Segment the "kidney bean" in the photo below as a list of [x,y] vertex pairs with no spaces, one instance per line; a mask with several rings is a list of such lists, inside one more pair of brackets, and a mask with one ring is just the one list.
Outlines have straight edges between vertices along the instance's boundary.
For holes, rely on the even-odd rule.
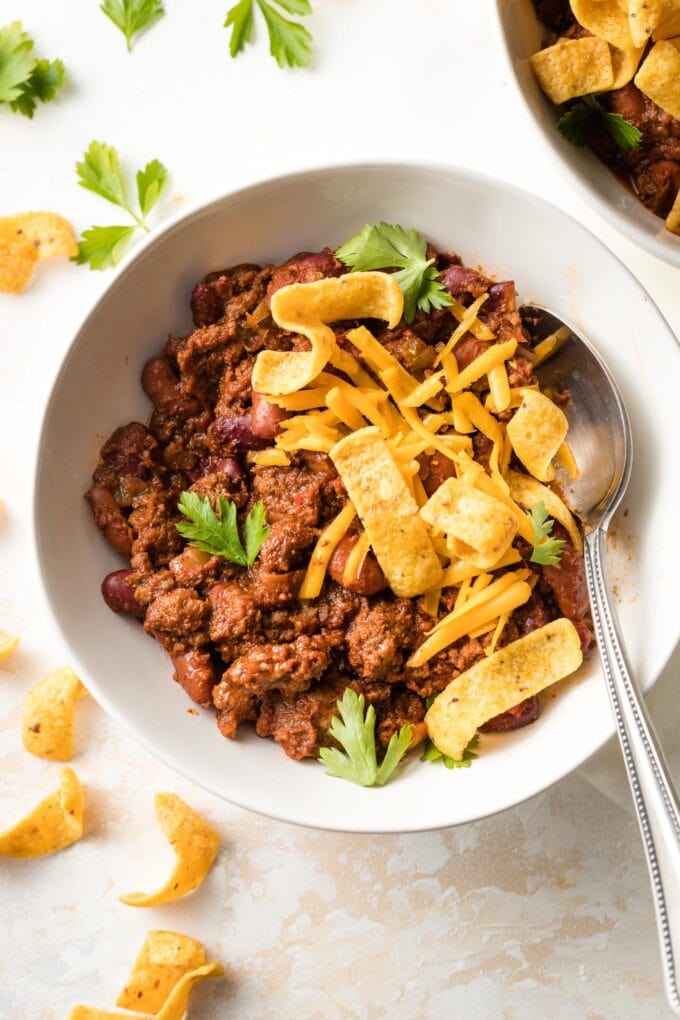
[[180,417],[187,417],[198,412],[200,408],[199,402],[194,398],[182,393],[177,379],[167,359],[163,357],[156,357],[147,362],[143,370],[141,380],[144,391],[160,412]]
[[252,396],[252,402],[251,425],[253,433],[260,438],[270,440],[276,437],[281,430],[280,423],[290,416],[290,412],[270,402],[260,393],[253,391]]
[[252,428],[252,417],[250,413],[238,415],[223,416],[216,418],[210,428],[211,436],[221,443],[227,444],[236,450],[262,449],[268,445],[268,441],[255,434]]
[[122,555],[129,558],[131,551],[131,532],[126,519],[110,491],[102,485],[95,484],[89,491],[86,496],[92,510],[96,525],[103,533],[112,546]]
[[483,306],[484,312],[510,312],[515,310],[516,294],[515,286],[513,281],[503,281],[492,285],[489,289],[489,295]]
[[244,479],[244,471],[236,458],[230,457],[216,458],[208,456],[200,458],[195,467],[185,471],[187,477],[192,484],[201,478],[214,473],[221,473],[227,475],[232,481],[239,482]]
[[138,422],[133,421],[124,426],[117,428],[102,447],[101,456],[107,467],[111,468],[119,478],[128,478],[145,479],[148,474],[148,469],[153,462],[152,453],[157,444],[144,425]]
[[283,573],[272,573],[259,569],[253,572],[253,591],[256,599],[260,606],[269,609],[274,609],[288,604],[295,600],[305,575],[305,570],[296,570]]
[[531,696],[509,710],[491,719],[480,727],[481,732],[505,732],[524,727],[537,719],[540,713],[540,702],[536,696]]
[[293,256],[285,263],[274,270],[267,292],[268,303],[275,292],[285,286],[295,283],[313,282],[328,277],[337,277],[346,271],[344,266],[334,255],[331,249],[327,248],[315,253],[301,252]]
[[458,265],[451,265],[440,274],[440,279],[446,290],[451,294],[458,297],[468,294],[475,298],[485,292],[491,283],[489,279],[474,270]]
[[201,281],[194,287],[191,298],[191,309],[194,322],[198,327],[212,325],[221,317],[223,310],[217,292],[209,282]]
[[212,703],[212,689],[216,681],[215,670],[209,652],[199,649],[191,649],[186,652],[173,657],[173,663],[176,669],[175,678],[185,690],[192,700],[204,708],[209,708]]
[[349,584],[345,584],[342,578],[347,561],[352,550],[358,540],[359,534],[345,536],[337,546],[331,558],[329,565],[329,573],[334,581],[354,593],[367,596],[375,594],[388,586],[382,570],[374,556],[369,552],[366,557],[355,581]]
[[145,608],[135,598],[134,588],[128,582],[128,577],[134,572],[129,569],[123,569],[109,573],[101,583],[101,592],[105,602],[113,612],[129,615],[141,620],[145,617]]
[[446,479],[454,476],[454,467],[453,462],[442,454],[436,453],[431,456],[421,455],[418,459],[420,464],[419,475],[427,495],[431,496]]

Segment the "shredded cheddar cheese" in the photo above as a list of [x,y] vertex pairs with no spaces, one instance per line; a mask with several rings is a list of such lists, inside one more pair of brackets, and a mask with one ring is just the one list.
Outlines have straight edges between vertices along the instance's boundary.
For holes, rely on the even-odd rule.
[[310,562],[298,594],[300,599],[314,598],[319,595],[323,584],[330,558],[352,523],[356,515],[355,507],[349,502],[322,532],[313,551]]

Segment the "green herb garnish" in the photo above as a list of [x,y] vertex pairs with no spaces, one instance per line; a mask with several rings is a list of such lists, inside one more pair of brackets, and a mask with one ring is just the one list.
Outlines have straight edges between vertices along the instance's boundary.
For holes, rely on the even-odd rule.
[[559,565],[565,540],[548,538],[552,531],[555,521],[549,517],[545,503],[542,501],[528,513],[533,529],[533,551],[529,562],[546,565]]
[[[479,738],[477,733],[468,744],[463,753],[462,759],[457,761],[446,755],[438,749],[429,737],[426,742],[425,749],[420,759],[422,761],[436,762],[441,761],[447,769],[467,768],[471,766],[472,761],[478,757],[474,750],[478,746]],[[438,696],[437,694],[432,694],[426,698],[426,708],[429,709]]]
[[474,750],[478,746],[479,738],[476,734],[468,744],[463,754],[462,760],[458,761],[451,758],[440,751],[428,737],[425,750],[420,760],[433,762],[442,761],[445,767],[449,769],[465,768],[470,767],[472,761],[478,757]]
[[23,29],[22,22],[16,21],[0,29],[0,103],[7,102],[13,111],[32,118],[38,101],[47,102],[54,98],[65,77],[64,64],[59,60],[36,59],[32,54],[34,43]]
[[261,501],[255,503],[246,518],[243,529],[245,550],[238,529],[236,505],[221,496],[218,501],[219,514],[215,513],[209,499],[190,491],[184,491],[177,507],[188,520],[175,524],[181,535],[189,540],[190,545],[211,555],[216,555],[242,566],[252,566],[269,531],[264,515],[264,507]]
[[128,52],[131,52],[133,38],[140,32],[149,27],[165,14],[163,0],[103,0],[100,7],[104,14],[118,27],[125,37]]
[[638,149],[642,139],[642,132],[620,114],[607,112],[594,96],[586,96],[567,111],[556,124],[561,134],[577,147],[582,147],[587,143],[592,131],[599,123],[623,152]]
[[361,232],[338,249],[336,253],[337,258],[352,269],[358,271],[366,271],[392,268],[398,270],[395,274],[404,295],[404,318],[407,323],[412,321],[418,308],[424,312],[445,307],[451,304],[451,300],[439,279],[433,258],[427,259],[427,244],[425,238],[415,230],[406,231],[400,226],[382,222],[377,225],[365,225]]
[[320,748],[319,759],[327,767],[326,774],[347,780],[366,787],[385,784],[394,773],[410,746],[412,737],[412,726],[406,725],[391,737],[381,765],[377,763],[375,739],[375,709],[369,704],[364,716],[365,698],[348,687],[344,692],[342,699],[336,703],[341,717],[333,716],[330,733],[344,749],[345,753],[336,748]]
[[275,0],[276,6],[266,0],[239,0],[228,12],[224,27],[232,29],[230,39],[230,53],[233,58],[254,40],[254,5],[257,4],[264,18],[269,36],[271,54],[281,67],[307,67],[311,61],[313,37],[302,24],[285,18],[278,9],[280,7],[289,14],[310,15],[312,10],[309,0]]
[[83,232],[78,253],[73,260],[81,264],[89,264],[91,269],[100,270],[116,265],[124,253],[131,238],[138,229],[150,232],[145,218],[155,205],[168,179],[168,171],[158,160],[153,160],[136,174],[136,187],[140,211],[139,215],[132,209],[117,150],[113,147],[101,142],[93,141],[76,167],[80,185],[123,209],[135,221],[133,225],[95,226]]

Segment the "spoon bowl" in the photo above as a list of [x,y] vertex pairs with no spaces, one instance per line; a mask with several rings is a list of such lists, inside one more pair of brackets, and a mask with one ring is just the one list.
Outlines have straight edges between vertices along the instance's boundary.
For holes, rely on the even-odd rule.
[[550,354],[537,368],[535,373],[542,388],[558,393],[568,390],[571,398],[563,409],[569,423],[568,443],[579,469],[579,476],[572,480],[565,471],[560,471],[560,484],[569,504],[579,517],[586,530],[601,526],[606,529],[625,493],[631,474],[633,458],[632,437],[629,418],[619,389],[610,371],[589,342],[577,334],[573,328],[547,309],[537,305],[523,305],[520,312],[523,324],[535,340],[539,341],[549,336],[556,336],[555,346]]

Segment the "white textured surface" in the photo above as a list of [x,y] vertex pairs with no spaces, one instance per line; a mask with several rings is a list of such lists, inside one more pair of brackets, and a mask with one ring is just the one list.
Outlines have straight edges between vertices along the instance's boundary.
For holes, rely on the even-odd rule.
[[[76,1000],[111,1007],[146,929],[174,926],[199,938],[228,966],[229,979],[197,990],[192,1015],[198,1018],[426,1018],[663,1017],[656,938],[644,864],[615,749],[608,749],[581,774],[512,812],[451,832],[378,838],[316,834],[249,816],[186,784],[143,753],[90,702],[79,706],[78,754],[73,763],[89,792],[88,838],[62,854],[32,862],[1,861],[0,1016],[18,1020],[63,1018]],[[680,334],[678,272],[633,248],[575,200],[557,174],[497,59],[487,0],[466,4],[432,0],[317,0],[313,27],[318,49],[313,73],[284,74],[260,50],[230,62],[222,26],[227,0],[191,4],[168,0],[169,14],[127,55],[122,38],[89,0],[47,5],[39,0],[0,0],[0,25],[21,16],[45,55],[64,58],[71,82],[59,103],[40,109],[32,123],[0,109],[2,209],[58,208],[81,230],[93,222],[116,222],[116,210],[76,187],[73,164],[93,136],[114,143],[132,165],[158,155],[173,171],[173,201],[197,202],[251,180],[291,168],[353,158],[418,157],[457,162],[505,177],[555,201],[591,227],[633,269]],[[0,295],[0,495],[7,505],[0,527],[0,627],[23,634],[23,646],[0,675],[2,820],[11,821],[56,783],[57,767],[26,756],[19,741],[19,710],[26,687],[69,656],[47,615],[28,553],[29,475],[39,417],[57,362],[75,327],[109,278],[74,266],[43,266],[30,291],[19,300]],[[223,834],[223,851],[208,881],[196,895],[172,907],[136,912],[117,903],[117,892],[152,882],[170,858],[153,820],[152,795],[157,789],[174,789],[211,818]],[[649,699],[667,746],[680,750],[675,682],[678,655]],[[604,798],[583,776],[607,791]]]

